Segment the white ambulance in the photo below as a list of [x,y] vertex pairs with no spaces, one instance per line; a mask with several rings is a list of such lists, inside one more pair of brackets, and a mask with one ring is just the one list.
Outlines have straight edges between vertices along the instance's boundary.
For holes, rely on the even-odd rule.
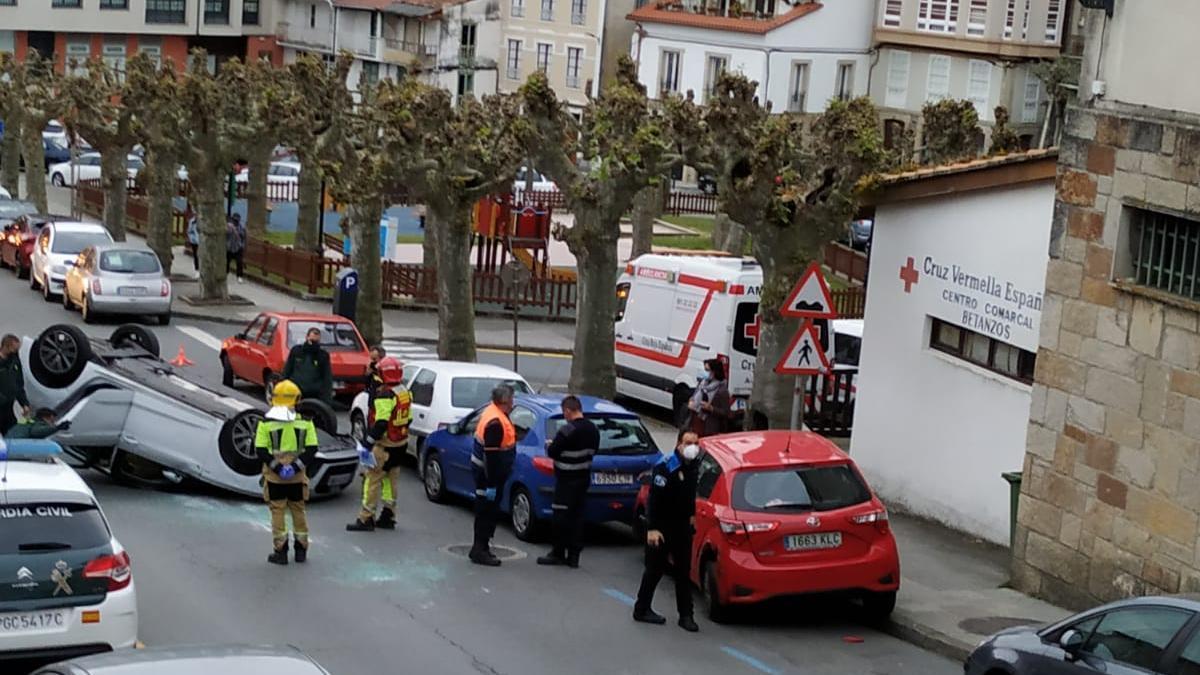
[[[646,254],[629,261],[617,284],[618,305],[615,330],[616,393],[674,411],[677,423],[681,421],[688,401],[703,370],[704,361],[715,358],[725,363],[735,409],[741,410],[751,394],[760,325],[758,307],[763,276],[761,266],[752,258],[675,254]],[[858,347],[861,341],[861,320],[834,320],[834,324],[836,367],[857,367]]]

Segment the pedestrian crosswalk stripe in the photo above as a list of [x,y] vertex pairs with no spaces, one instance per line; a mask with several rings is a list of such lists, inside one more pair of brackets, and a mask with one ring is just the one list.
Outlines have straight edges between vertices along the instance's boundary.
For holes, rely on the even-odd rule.
[[222,341],[202,329],[192,326],[182,325],[177,327],[179,331],[190,337],[205,346],[218,351],[222,348]]

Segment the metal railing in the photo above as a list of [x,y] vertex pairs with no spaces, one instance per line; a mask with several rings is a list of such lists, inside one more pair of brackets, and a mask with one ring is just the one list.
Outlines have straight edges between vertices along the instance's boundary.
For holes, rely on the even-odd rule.
[[1133,262],[1134,280],[1136,284],[1147,286],[1192,299],[1200,298],[1200,292],[1197,287],[1200,274],[1200,222],[1153,211],[1131,208],[1132,238],[1136,245],[1136,254]]

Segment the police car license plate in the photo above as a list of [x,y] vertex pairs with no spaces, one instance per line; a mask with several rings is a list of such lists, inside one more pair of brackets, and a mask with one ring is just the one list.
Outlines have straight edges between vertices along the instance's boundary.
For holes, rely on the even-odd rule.
[[784,545],[787,550],[793,551],[827,549],[840,547],[843,535],[839,532],[830,532],[828,533],[819,533],[787,536],[784,540]]
[[67,629],[67,610],[52,610],[47,611],[16,613],[0,614],[0,634],[13,634],[31,632],[41,632]]
[[598,472],[592,474],[592,483],[595,485],[622,485],[634,483],[634,475],[626,473]]

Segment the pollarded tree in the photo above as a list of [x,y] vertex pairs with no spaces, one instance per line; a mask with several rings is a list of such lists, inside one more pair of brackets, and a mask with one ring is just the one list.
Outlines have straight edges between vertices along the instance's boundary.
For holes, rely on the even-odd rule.
[[294,87],[293,70],[274,68],[262,60],[254,59],[245,64],[235,63],[229,77],[240,81],[247,94],[244,123],[248,138],[242,154],[250,166],[246,191],[247,211],[246,227],[249,235],[261,238],[266,233],[269,215],[267,194],[269,169],[273,150],[283,139],[285,126],[304,105],[303,95]]
[[439,358],[474,362],[476,355],[472,282],[473,271],[470,259],[473,207],[483,197],[507,190],[524,159],[527,128],[516,97],[499,95],[487,96],[480,100],[465,96],[455,107],[448,92],[410,79],[395,90],[397,100],[384,106],[390,113],[389,137],[403,139],[404,147],[393,151],[406,160],[401,175],[415,200],[427,206],[426,237],[432,232],[436,238],[436,265],[438,285]]
[[982,133],[979,127],[978,114],[973,103],[967,100],[945,99],[937,102],[926,103],[922,109],[924,146],[923,163],[935,165],[958,161],[975,157],[979,151],[979,139]]
[[717,175],[722,210],[745,227],[751,239],[753,254],[764,270],[759,312],[762,323],[751,404],[756,418],[772,427],[786,427],[789,422],[793,381],[772,371],[799,325],[783,316],[778,312],[789,290],[810,262],[821,260],[825,244],[836,236],[857,211],[857,186],[863,178],[874,173],[886,157],[874,107],[867,98],[831,102],[828,109],[809,124],[792,115],[773,115],[754,98],[757,85],[739,74],[726,74],[719,79],[704,115],[713,152],[727,157]]
[[615,393],[614,346],[615,286],[619,270],[617,251],[621,218],[628,212],[637,193],[666,174],[679,159],[672,151],[672,140],[662,116],[651,109],[644,87],[638,83],[633,62],[623,55],[613,82],[584,108],[581,124],[577,124],[560,102],[543,74],[532,75],[520,91],[524,113],[532,125],[526,139],[527,149],[540,170],[556,182],[574,216],[575,224],[561,235],[576,259],[579,276],[579,297],[570,387],[573,391],[611,398]]
[[19,195],[19,186],[21,151],[21,141],[24,112],[23,96],[18,85],[23,81],[23,64],[7,53],[0,53],[0,119],[4,125],[4,135],[0,142],[0,185],[15,197]]
[[[93,59],[86,62],[86,74],[65,77],[63,89],[67,105],[64,120],[70,133],[82,135],[101,155],[101,185],[105,202],[103,223],[115,241],[124,241],[126,234],[125,222],[128,187],[128,171],[127,156],[141,140],[133,108],[129,104],[130,87],[124,73],[116,71],[100,60]],[[145,54],[139,54],[130,61],[150,60]]]
[[178,192],[178,167],[183,154],[181,142],[184,137],[184,111],[181,104],[181,83],[176,73],[173,61],[167,60],[158,68],[150,59],[139,56],[129,61],[127,70],[128,106],[135,111],[145,153],[145,165],[139,175],[144,181],[149,202],[146,238],[149,246],[157,254],[164,269],[170,270],[173,259],[173,243],[174,200]]
[[43,179],[45,163],[45,151],[42,131],[51,120],[62,115],[66,108],[66,102],[62,94],[62,76],[55,71],[53,62],[42,57],[36,52],[31,52],[24,64],[24,68],[19,70],[18,90],[22,93],[23,106],[22,127],[22,152],[27,170],[26,190],[28,200],[37,206],[41,213],[48,212],[46,185]]

